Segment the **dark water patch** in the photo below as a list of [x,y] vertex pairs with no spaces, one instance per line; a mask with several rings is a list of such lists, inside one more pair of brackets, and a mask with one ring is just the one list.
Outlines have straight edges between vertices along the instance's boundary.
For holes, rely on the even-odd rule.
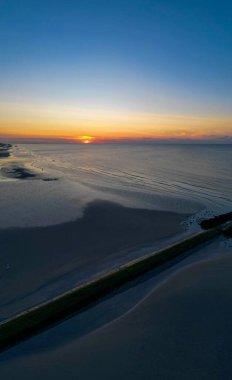
[[48,182],[52,181],[56,181],[59,179],[57,178],[42,178],[42,180]]
[[1,170],[4,176],[11,178],[23,179],[32,178],[36,177],[36,174],[33,173],[27,169],[26,169],[22,167],[3,167]]
[[10,144],[0,143],[0,159],[3,158],[9,157],[10,156],[10,152],[9,151],[12,147],[12,145]]
[[9,144],[5,143],[0,143],[0,149],[9,149],[13,146],[12,145],[8,143]]
[[10,155],[11,154],[7,151],[4,151],[0,150],[0,159],[3,158],[9,157]]

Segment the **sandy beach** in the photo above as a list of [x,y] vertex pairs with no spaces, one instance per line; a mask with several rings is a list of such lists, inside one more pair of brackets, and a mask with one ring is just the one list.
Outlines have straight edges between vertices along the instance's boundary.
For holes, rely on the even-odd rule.
[[195,262],[188,258],[185,264],[177,264],[175,269],[166,273],[166,277],[162,274],[159,281],[141,284],[134,287],[101,303],[94,308],[46,332],[25,342],[1,355],[1,372],[5,379],[15,379],[19,377],[24,380],[41,378],[41,373],[48,379],[54,376],[58,379],[64,378],[90,380],[94,378],[109,379],[139,379],[143,378],[173,380],[182,379],[231,379],[231,344],[230,340],[232,311],[231,304],[231,270],[232,266],[231,247],[223,248],[221,238],[194,252],[199,261]]
[[73,287],[74,285],[95,274],[126,261],[141,249],[152,246],[163,240],[181,233],[183,229],[180,224],[188,215],[168,212],[134,209],[124,207],[110,202],[96,201],[86,207],[83,217],[75,221],[54,226],[31,228],[13,228],[0,231],[1,257],[1,292],[0,296],[1,312],[1,318],[3,319],[19,311],[43,301]]

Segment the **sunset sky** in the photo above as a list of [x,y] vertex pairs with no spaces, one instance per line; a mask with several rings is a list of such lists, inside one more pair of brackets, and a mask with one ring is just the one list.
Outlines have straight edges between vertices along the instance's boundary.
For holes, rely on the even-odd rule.
[[174,138],[183,139],[232,138],[232,1],[176,0],[61,0],[0,0],[0,138],[59,138],[92,142],[110,139],[133,138]]

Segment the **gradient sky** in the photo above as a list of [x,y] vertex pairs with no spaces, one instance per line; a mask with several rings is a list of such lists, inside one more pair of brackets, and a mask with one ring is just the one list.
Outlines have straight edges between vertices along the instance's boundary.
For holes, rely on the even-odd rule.
[[20,136],[77,138],[84,135],[106,138],[134,137],[138,138],[151,137],[201,138],[232,135],[232,2],[224,0],[219,1],[177,0],[94,0],[39,0],[0,0],[0,136]]

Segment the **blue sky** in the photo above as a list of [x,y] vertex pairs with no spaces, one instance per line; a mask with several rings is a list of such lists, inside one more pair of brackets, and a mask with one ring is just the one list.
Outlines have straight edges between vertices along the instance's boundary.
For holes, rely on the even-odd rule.
[[68,1],[0,0],[0,80],[1,84],[0,101],[10,103],[30,103],[43,102],[61,104],[98,109],[122,110],[130,112],[136,111],[163,114],[191,115],[213,117],[232,117],[232,1],[179,1],[124,0]]

